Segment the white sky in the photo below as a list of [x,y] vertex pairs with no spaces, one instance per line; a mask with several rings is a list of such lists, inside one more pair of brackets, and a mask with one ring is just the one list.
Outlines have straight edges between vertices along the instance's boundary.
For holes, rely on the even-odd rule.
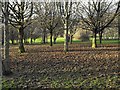
[[[82,1],[83,2],[93,1],[91,0],[0,0],[0,1],[4,2],[9,1],[26,1],[39,2],[62,2],[67,1],[65,2],[69,1],[76,2]],[[111,0],[114,2],[118,2],[120,0]],[[104,1],[112,1],[110,0],[101,0]],[[98,1],[100,0],[96,0],[94,1]]]

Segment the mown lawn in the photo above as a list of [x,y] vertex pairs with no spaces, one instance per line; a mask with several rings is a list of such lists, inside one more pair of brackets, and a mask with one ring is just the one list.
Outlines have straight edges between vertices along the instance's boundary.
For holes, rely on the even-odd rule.
[[[116,39],[112,39],[104,40],[103,38],[102,43],[103,44],[118,44],[120,41]],[[86,43],[90,44],[92,39],[91,39],[88,41],[82,41],[79,39],[73,39],[73,43]],[[63,44],[64,42],[64,38],[62,37],[58,37],[56,41],[56,44]],[[37,38],[34,43],[34,41],[33,39],[33,44],[42,44],[42,38]],[[50,42],[50,39],[48,37],[47,41],[48,43],[47,44],[51,43]],[[100,44],[99,39],[97,39],[97,44]],[[26,40],[30,43],[30,39]],[[10,42],[11,44],[11,41]],[[16,41],[15,42],[16,44]]]
[[82,43],[83,44],[76,43],[72,43],[74,44],[69,45],[69,52],[64,53],[63,49],[63,45],[61,44],[57,44],[51,47],[48,45],[25,45],[26,51],[26,53],[22,54],[18,53],[18,47],[17,45],[11,46],[10,51],[11,69],[14,73],[10,76],[4,76],[3,79],[3,88],[39,88],[37,89],[44,88],[93,88],[97,90],[97,88],[104,88],[103,90],[106,88],[114,88],[117,90],[120,88],[120,76],[119,67],[120,63],[119,58],[118,44],[104,44],[95,49],[92,49],[90,44]]
[[[118,44],[119,42],[119,40],[115,39],[116,40],[111,39],[105,40],[103,38],[102,43],[103,44]],[[80,39],[76,40],[78,39],[73,39],[73,43],[91,43],[91,38],[90,41],[81,41]],[[62,37],[58,37],[56,41],[56,44],[63,44],[64,42],[64,38]],[[42,42],[42,38],[37,38],[35,41],[36,44],[41,44]],[[97,44],[100,44],[99,41],[100,40],[97,40]],[[48,41],[49,44],[50,40],[49,37],[47,41]],[[30,42],[30,39],[26,40],[29,42]],[[33,42],[34,44],[34,41]]]

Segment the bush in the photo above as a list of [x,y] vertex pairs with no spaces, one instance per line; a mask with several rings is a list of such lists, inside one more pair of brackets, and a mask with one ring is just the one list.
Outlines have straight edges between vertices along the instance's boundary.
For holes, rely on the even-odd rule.
[[89,35],[85,33],[82,33],[80,36],[81,41],[89,41]]

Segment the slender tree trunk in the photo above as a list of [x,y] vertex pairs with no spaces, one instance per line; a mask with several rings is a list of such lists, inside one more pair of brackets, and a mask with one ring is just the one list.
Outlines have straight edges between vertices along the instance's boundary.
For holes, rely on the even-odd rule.
[[43,44],[47,43],[46,42],[46,37],[44,32],[43,34]]
[[42,39],[42,43],[45,44],[46,42],[46,30],[44,28]]
[[25,51],[23,40],[24,32],[22,27],[20,27],[19,30],[19,47],[20,53],[24,53]]
[[27,38],[24,38],[24,43],[27,44],[28,42],[27,43]]
[[72,44],[73,39],[73,35],[70,35],[70,44]]
[[[32,31],[30,32],[30,43],[32,44],[32,35],[34,35],[32,34]],[[31,29],[30,29],[31,30]]]
[[12,29],[11,34],[11,41],[13,45],[14,43],[14,33]]
[[96,40],[97,42],[96,37],[96,33],[93,33],[92,44],[92,48],[96,48],[97,47],[97,43]]
[[102,43],[102,36],[103,32],[101,30],[99,33],[99,39],[101,45]]
[[119,43],[120,41],[120,13],[118,16],[118,29],[119,39]]
[[34,42],[35,44],[35,40],[36,40],[34,37]]
[[56,39],[57,41],[58,34],[54,33],[54,44],[56,44]]
[[64,29],[65,27],[64,34],[64,39],[65,37],[64,46],[64,51],[67,52],[68,50],[68,20],[65,20]]
[[17,45],[19,42],[19,40],[17,38],[16,41]]
[[97,47],[97,33],[95,33],[95,47]]
[[4,26],[2,26],[2,45],[4,45]]
[[30,42],[32,45],[32,38],[31,36]]
[[50,29],[50,46],[53,46],[52,39],[53,33],[52,29]]
[[56,44],[56,39],[58,38],[54,36],[54,44]]
[[8,20],[9,15],[8,14],[8,2],[5,2],[5,24],[4,37],[4,43],[5,41],[4,46],[4,55],[3,68],[3,75],[7,75],[11,74],[10,65],[9,52],[9,33]]
[[12,44],[14,44],[14,39],[11,39]]
[[[1,80],[2,82],[2,57],[0,55],[0,90],[2,90],[2,85],[1,87],[2,83]],[[2,19],[0,18],[1,19],[0,22],[0,32],[3,36],[2,31],[3,26],[2,23]],[[0,11],[0,17],[2,13],[2,12],[1,8]],[[1,38],[2,40],[2,36],[0,34],[0,39],[2,42]],[[2,48],[1,44],[0,47],[1,48]],[[0,8],[2,7],[1,5]]]

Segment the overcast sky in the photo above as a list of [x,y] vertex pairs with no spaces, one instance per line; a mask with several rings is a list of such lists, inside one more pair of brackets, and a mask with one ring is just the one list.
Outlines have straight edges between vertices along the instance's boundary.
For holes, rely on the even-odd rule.
[[[79,2],[80,1],[84,2],[93,1],[91,0],[0,0],[1,1],[5,2],[6,1],[26,1],[39,2],[61,2],[68,1]],[[109,1],[118,2],[120,0],[101,0],[104,1]],[[98,1],[100,0],[96,0],[94,1]]]

